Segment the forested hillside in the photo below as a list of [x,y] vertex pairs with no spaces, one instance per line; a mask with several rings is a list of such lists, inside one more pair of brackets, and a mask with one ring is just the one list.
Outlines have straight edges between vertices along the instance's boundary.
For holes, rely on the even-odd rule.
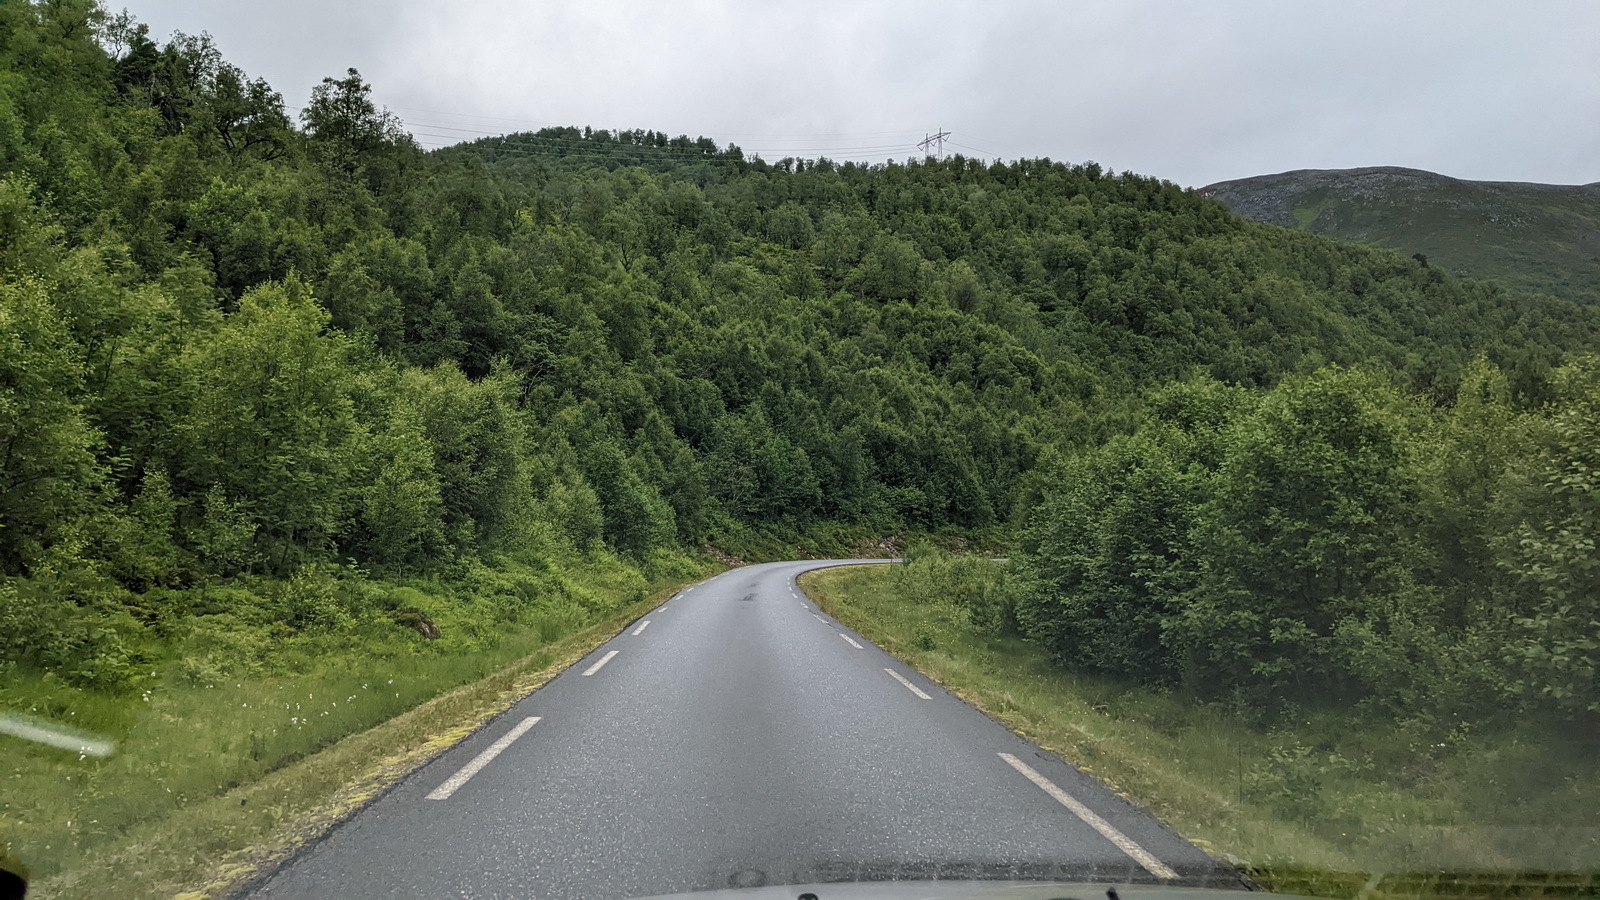
[[[132,694],[177,675],[177,641],[246,629],[261,646],[215,652],[271,655],[275,642],[372,624],[404,633],[422,616],[393,584],[449,584],[512,621],[526,609],[586,602],[552,572],[592,562],[655,575],[704,548],[824,547],[911,531],[1006,539],[1030,521],[1023,554],[1048,592],[1018,607],[1024,626],[1068,657],[1217,695],[1315,679],[1386,697],[1412,688],[1404,650],[1446,625],[1465,642],[1512,627],[1497,584],[1515,585],[1516,615],[1534,621],[1499,644],[1526,657],[1525,681],[1495,689],[1593,704],[1592,543],[1585,450],[1593,425],[1593,363],[1568,364],[1600,335],[1594,308],[1452,278],[1409,256],[1243,221],[1218,202],[1154,178],[1044,160],[989,163],[959,157],[870,165],[748,158],[736,148],[648,132],[553,129],[423,153],[353,71],[325,80],[293,120],[274,89],[228,63],[204,36],[155,42],[144,27],[79,0],[0,3],[0,678],[51,676],[75,688]],[[1083,657],[1082,616],[1120,638]],[[1357,670],[1326,660],[1357,645],[1371,648]],[[1501,482],[1503,433],[1523,479]],[[1457,693],[1485,679],[1478,656]],[[1109,578],[1128,599],[1098,592]]]

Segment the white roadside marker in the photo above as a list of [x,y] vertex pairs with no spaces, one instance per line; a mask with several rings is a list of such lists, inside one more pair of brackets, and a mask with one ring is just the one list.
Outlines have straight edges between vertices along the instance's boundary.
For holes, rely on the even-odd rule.
[[634,636],[641,634],[650,623],[650,620],[646,619],[641,622],[630,634]]
[[918,697],[925,700],[931,700],[931,696],[926,693],[916,686],[902,675],[890,668],[884,670]]
[[606,654],[599,660],[582,673],[582,677],[592,676],[621,651],[613,650]]
[[862,646],[847,635],[843,633],[840,633],[840,637],[857,649],[862,649]]
[[432,792],[425,797],[429,800],[445,800],[531,728],[535,724],[540,721],[540,717],[528,717],[482,752]]
[[1157,878],[1172,879],[1178,874],[1075,798],[1012,754],[1002,752],[997,754],[1015,769],[1093,828]]

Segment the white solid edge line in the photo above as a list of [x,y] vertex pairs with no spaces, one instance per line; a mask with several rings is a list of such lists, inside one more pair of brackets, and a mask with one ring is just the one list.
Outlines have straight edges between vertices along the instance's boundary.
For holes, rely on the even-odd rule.
[[445,800],[531,728],[535,724],[540,721],[540,717],[528,717],[482,752],[425,797],[429,800]]
[[863,649],[862,646],[846,634],[840,632],[840,637],[857,649]]
[[1051,781],[1011,754],[1000,752],[999,756],[1015,769],[1097,831],[1154,876],[1165,879],[1173,879],[1178,877],[1176,872],[1164,864],[1093,811]]
[[641,622],[631,633],[632,636],[636,636],[642,633],[650,623],[650,620],[646,619]]
[[932,697],[923,691],[899,673],[891,669],[886,667],[885,671],[898,681],[918,697],[925,700],[930,700]]
[[621,651],[616,650],[612,650],[582,673],[582,676],[586,677],[594,674]]

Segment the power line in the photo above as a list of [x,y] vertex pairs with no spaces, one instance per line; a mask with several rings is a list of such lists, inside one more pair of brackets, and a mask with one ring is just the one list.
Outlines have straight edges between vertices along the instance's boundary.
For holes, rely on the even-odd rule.
[[[938,134],[928,135],[925,131],[922,143],[912,143],[914,131],[845,132],[715,132],[724,138],[813,139],[800,146],[777,144],[743,148],[746,153],[760,156],[806,154],[844,154],[864,160],[882,153],[901,153],[936,145],[936,156],[944,158],[943,142],[950,137],[950,132],[941,130]],[[442,149],[473,138],[493,138],[512,139],[514,134],[492,127],[470,127],[475,119],[484,122],[502,122],[539,127],[571,127],[533,119],[410,107],[386,107],[391,109],[468,121],[451,124],[442,121],[402,118],[401,123],[429,150]],[[515,136],[517,141],[529,143],[542,141],[559,144],[566,138],[543,138],[529,134]],[[829,138],[854,139],[863,143],[844,145],[828,141]],[[302,107],[285,103],[282,108],[292,114],[302,111]],[[871,139],[905,137],[905,143]],[[458,134],[442,134],[438,132],[453,132]]]
[[917,146],[925,152],[932,146],[937,148],[937,158],[942,161],[944,154],[944,142],[952,135],[948,132],[941,129],[933,135],[925,135],[924,140],[920,142]]
[[[676,157],[695,161],[712,158],[704,147],[662,146],[649,143],[599,143],[576,147],[573,135],[544,135],[533,131],[508,133],[484,120],[532,124],[534,120],[410,108],[404,108],[412,112],[425,112],[463,122],[402,118],[401,123],[426,150],[438,150],[482,140],[497,140],[494,152],[514,156],[556,155],[622,162],[654,160]],[[868,162],[873,159],[918,151],[945,160],[947,144],[995,159],[1002,154],[954,141],[951,132],[942,128],[932,134],[924,132],[922,141],[912,142],[913,132],[901,132],[765,133],[758,136],[774,139],[774,143],[738,148],[747,156],[771,160],[786,157],[830,158],[841,161]],[[619,136],[644,133],[643,129],[619,129],[611,132]],[[904,143],[893,141],[893,137],[905,135],[908,139]],[[664,136],[669,132],[650,130],[649,134]],[[785,142],[783,138],[811,139]],[[872,140],[886,136],[892,140]],[[755,135],[751,133],[724,137]]]

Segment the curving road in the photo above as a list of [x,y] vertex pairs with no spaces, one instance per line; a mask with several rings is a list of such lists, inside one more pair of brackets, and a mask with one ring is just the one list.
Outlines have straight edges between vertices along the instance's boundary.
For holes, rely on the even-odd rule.
[[1180,883],[1243,888],[1235,874],[1093,779],[1007,730],[818,610],[794,585],[799,573],[836,562],[777,563],[736,569],[684,590],[462,743],[427,765],[257,886],[250,895],[263,900],[308,897],[621,898],[728,887],[902,878],[1007,878]]

